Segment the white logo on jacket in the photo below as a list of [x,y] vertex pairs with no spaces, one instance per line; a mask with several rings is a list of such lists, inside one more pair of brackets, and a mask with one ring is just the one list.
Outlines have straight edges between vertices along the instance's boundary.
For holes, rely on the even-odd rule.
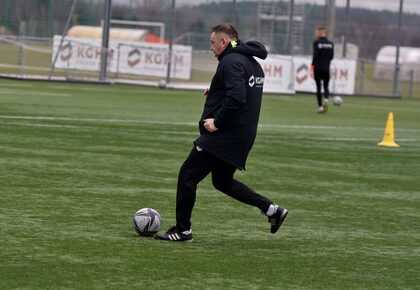
[[249,86],[252,87],[255,85],[255,79],[254,75],[250,75],[252,76],[249,78]]
[[254,87],[252,86],[257,85],[257,87],[262,87],[264,83],[264,77],[255,77],[254,75],[251,75],[250,79],[249,77],[249,83],[248,83],[250,87]]
[[329,43],[318,43],[318,48],[321,49],[325,48],[326,49],[332,49],[333,47],[333,45]]

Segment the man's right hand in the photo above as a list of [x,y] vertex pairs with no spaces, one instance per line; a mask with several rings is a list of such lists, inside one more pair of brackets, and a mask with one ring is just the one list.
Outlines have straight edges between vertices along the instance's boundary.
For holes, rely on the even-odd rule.
[[204,121],[204,126],[207,131],[211,133],[212,133],[218,130],[218,129],[214,124],[215,119],[213,118],[210,118],[202,120]]

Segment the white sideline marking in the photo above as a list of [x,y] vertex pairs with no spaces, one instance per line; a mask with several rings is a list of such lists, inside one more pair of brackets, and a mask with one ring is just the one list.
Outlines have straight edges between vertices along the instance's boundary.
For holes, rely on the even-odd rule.
[[[97,92],[105,92],[109,91],[109,87],[75,87],[77,86],[73,87],[75,88],[63,86],[58,85],[54,85],[50,87],[53,89],[68,91],[70,90],[72,91],[77,90],[75,91]],[[118,93],[127,93],[138,94],[157,95],[163,93],[160,91],[156,91],[156,89],[150,88],[140,88],[136,87],[138,88],[120,88],[118,89]],[[181,95],[186,93],[183,91],[173,90],[172,90],[164,92],[166,93],[174,95]]]
[[18,116],[0,115],[0,119],[8,119],[25,120],[29,120],[36,121],[34,120],[55,121],[64,121],[87,122],[99,122],[101,123],[105,122],[112,123],[123,123],[130,124],[130,123],[137,124],[135,123],[141,124],[145,124],[168,125],[180,125],[197,126],[197,122],[177,122],[163,121],[141,120],[134,120],[114,119],[110,119],[88,118],[82,118],[60,117],[36,116]]
[[[0,121],[0,125],[11,125],[22,126],[39,127],[54,128],[77,129],[89,129],[100,130],[102,129],[107,130],[111,129],[106,127],[82,126],[70,125],[48,124],[44,124],[25,122],[2,122]],[[328,141],[336,141],[359,142],[366,141],[373,142],[381,141],[376,138],[357,138],[335,137],[294,137],[288,136],[287,139],[300,140]],[[175,135],[185,135],[198,136],[198,133],[190,132],[185,132],[163,131],[159,130],[159,133]],[[398,138],[397,142],[420,142],[420,139],[410,138],[412,139],[404,138]],[[280,136],[260,135],[259,139],[285,139]],[[147,130],[135,129],[123,129],[126,131],[140,132],[151,133]],[[0,119],[3,117],[0,115]]]
[[[287,139],[300,140],[305,140],[326,141],[337,141],[356,142],[360,142],[364,141],[373,142],[378,142],[381,140],[377,138],[365,138],[343,137],[305,137],[287,136]],[[258,139],[268,139],[281,140],[285,139],[284,137],[271,135],[259,135]],[[397,138],[396,142],[420,142],[420,138]]]
[[23,95],[28,96],[26,95],[33,96],[58,97],[71,97],[72,95],[73,94],[65,93],[57,93],[41,92],[26,90],[22,91],[21,89],[0,89],[0,94],[12,94]]
[[[197,122],[186,122],[170,121],[148,120],[139,120],[117,119],[88,118],[59,117],[39,116],[20,116],[0,115],[0,119],[9,120],[19,120],[42,121],[59,121],[82,122],[116,123],[127,124],[140,124],[163,125],[174,125],[193,126],[197,126]],[[384,131],[384,128],[364,127],[356,127],[336,126],[314,125],[298,125],[276,124],[262,124],[258,126],[261,128],[272,128],[295,129],[315,129],[338,130],[367,130]],[[420,132],[420,129],[400,128],[396,130],[403,132]],[[67,126],[70,128],[83,128],[83,126]],[[64,127],[67,125],[49,125],[52,126]],[[12,124],[12,123],[7,122],[7,124]],[[6,124],[4,121],[3,124]]]
[[5,84],[2,84],[2,87],[5,88],[16,88],[31,87],[32,85],[26,83],[22,83],[16,84],[9,83]]
[[[32,120],[33,121],[37,120],[46,121],[63,121],[86,122],[98,122],[102,123],[107,122],[109,123],[136,124],[169,125],[174,125],[197,126],[197,122],[188,122],[170,121],[148,120],[139,120],[117,119],[88,118],[61,117],[39,116],[22,116],[0,115],[0,119]],[[260,124],[259,127],[262,128],[273,128],[296,129],[316,129],[339,130],[375,130],[384,131],[384,127],[379,128],[371,127],[361,127],[339,126],[313,125],[299,125],[277,124]],[[397,131],[416,132],[420,132],[420,129],[402,128],[397,128]]]
[[93,127],[79,126],[65,125],[47,124],[32,123],[24,122],[0,122],[0,124],[9,125],[31,126],[34,127],[41,127],[60,128],[77,129],[86,128],[95,128]]
[[[340,130],[371,130],[378,131],[376,130],[384,131],[385,127],[384,128],[366,127],[359,127],[341,126],[337,126],[315,125],[297,125],[275,124],[262,124],[258,127],[265,128],[275,128],[296,129],[319,129]],[[396,129],[399,131],[416,132],[420,132],[420,129],[400,128]]]
[[[53,124],[45,124],[26,122],[4,122],[0,121],[0,125],[10,125],[23,126],[38,127],[55,128],[76,129],[80,129],[84,130],[88,129],[95,130],[122,130],[115,128],[115,129],[107,127],[84,126],[69,125]],[[155,131],[160,134],[173,135],[183,135],[198,136],[199,132],[184,132],[176,131],[158,130],[160,131]],[[125,132],[146,133],[151,134],[150,130],[134,129],[123,129]]]

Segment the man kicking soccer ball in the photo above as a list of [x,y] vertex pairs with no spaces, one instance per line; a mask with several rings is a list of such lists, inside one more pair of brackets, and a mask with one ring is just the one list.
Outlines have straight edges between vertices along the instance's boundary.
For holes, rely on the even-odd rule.
[[211,49],[219,61],[217,69],[210,86],[209,90],[205,92],[206,100],[203,113],[199,123],[200,137],[194,141],[194,146],[181,168],[178,177],[176,204],[176,224],[165,233],[158,233],[155,238],[161,240],[191,242],[193,239],[190,220],[196,197],[197,184],[211,172],[214,187],[220,191],[241,202],[257,207],[266,215],[271,226],[271,234],[277,232],[288,213],[287,209],[280,207],[233,178],[236,169],[244,170],[247,157],[255,140],[260,111],[264,79],[264,72],[254,56],[263,59],[267,58],[267,51],[263,45],[255,41],[243,42],[238,39],[238,34],[235,28],[229,24],[221,24],[213,27],[211,35]]

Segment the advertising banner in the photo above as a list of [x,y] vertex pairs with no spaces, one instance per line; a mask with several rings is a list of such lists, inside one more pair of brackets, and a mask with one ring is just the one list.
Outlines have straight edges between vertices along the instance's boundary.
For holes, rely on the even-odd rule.
[[[139,75],[162,77],[166,77],[167,72],[168,54],[168,45],[151,43],[133,42],[110,41],[109,56],[109,71],[113,73],[123,73]],[[55,65],[56,68],[96,71],[100,70],[101,48],[99,39],[88,39],[69,37],[65,37]],[[192,57],[192,46],[174,45],[173,50],[171,69],[171,77],[182,79],[191,79]],[[54,39],[52,61],[54,61],[55,54],[57,53],[62,36],[55,35]]]
[[[354,93],[355,80],[356,74],[356,60],[334,59],[331,64],[330,71],[331,76],[329,86],[331,93],[350,94]],[[310,76],[309,71],[312,61],[311,57],[293,57],[295,81],[294,87],[296,91],[305,92],[316,92],[316,85],[314,79]]]
[[[117,71],[121,73],[126,73],[162,77],[166,77],[167,72],[168,54],[168,46],[160,44],[134,44],[120,43],[118,48],[118,64]],[[171,77],[182,79],[191,79],[192,55],[192,50],[191,46],[174,45],[171,67]]]
[[292,72],[293,72],[293,62],[291,56],[274,55],[270,55],[264,60],[256,58],[262,67],[264,71],[265,75],[264,88],[264,92],[271,93],[294,93],[293,85],[294,80]]

